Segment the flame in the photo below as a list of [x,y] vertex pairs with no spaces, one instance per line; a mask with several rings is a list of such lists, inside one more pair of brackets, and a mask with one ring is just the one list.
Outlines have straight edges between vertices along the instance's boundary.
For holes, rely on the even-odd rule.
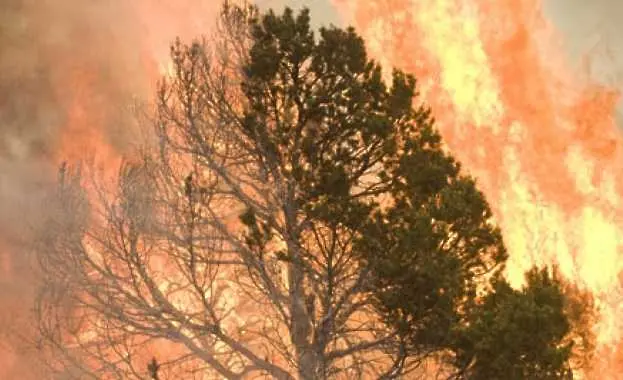
[[[55,176],[54,171],[63,160],[71,162],[86,161],[108,180],[116,177],[121,159],[131,151],[134,115],[128,108],[133,101],[146,102],[155,92],[155,86],[160,76],[159,67],[167,62],[170,43],[178,36],[186,41],[209,32],[219,1],[180,0],[173,3],[144,0],[97,3],[69,0],[35,2],[16,0],[1,8],[8,13],[6,22],[11,24],[15,12],[15,32],[4,38],[12,61],[0,82],[4,90],[13,89],[18,97],[28,100],[22,106],[30,109],[17,114],[30,112],[35,116],[27,121],[33,125],[19,125],[22,120],[14,120],[26,133],[45,140],[39,152],[29,146],[30,140],[21,141],[21,130],[15,139],[9,133],[8,148],[19,153],[19,159],[8,158],[12,173],[4,173],[0,185],[3,196],[6,186],[20,187],[22,177],[37,177],[22,181],[35,189],[23,187],[11,192],[1,205],[13,207],[16,199],[28,206],[39,203],[40,182],[46,186]],[[0,378],[42,378],[35,370],[35,353],[22,353],[22,342],[12,337],[13,332],[31,332],[29,323],[24,322],[33,297],[31,273],[25,274],[24,253],[19,244],[13,244],[14,235],[21,237],[24,218],[30,220],[31,209],[23,206],[13,225],[4,221],[0,233],[0,268],[5,289],[1,300],[4,308],[11,311],[12,317],[0,314]],[[22,79],[29,85],[31,77],[38,82],[31,88],[21,84]],[[0,154],[0,162],[4,164],[6,158],[4,149]],[[18,173],[25,165],[30,170],[32,165],[32,171]],[[10,219],[12,209],[4,211]]]
[[[97,30],[85,32],[82,24],[87,22],[70,19],[66,27],[75,46],[82,42],[94,44],[101,43],[103,47],[90,48],[56,57],[57,74],[53,79],[53,86],[57,91],[56,97],[66,114],[61,136],[55,151],[55,161],[93,159],[103,167],[114,167],[122,155],[132,151],[113,140],[130,139],[126,136],[116,136],[121,130],[133,127],[129,121],[136,116],[127,110],[133,101],[147,103],[155,92],[157,81],[169,65],[169,46],[179,36],[184,42],[210,33],[219,2],[183,0],[172,3],[140,0],[131,2],[113,2],[110,6],[114,13],[123,15],[117,29],[129,32],[121,37],[111,31]],[[73,11],[77,14],[83,13],[85,18],[97,18],[87,6],[79,6]],[[111,26],[104,19],[105,28]],[[113,52],[102,51],[107,48]],[[110,64],[104,58],[110,58]]]
[[[595,368],[603,379],[616,378],[616,363],[623,355],[618,345],[623,337],[623,323],[616,317],[623,307],[620,249],[623,226],[623,184],[615,181],[622,168],[622,136],[616,128],[613,116],[619,94],[611,89],[580,81],[565,61],[559,45],[560,38],[544,16],[540,0],[332,0],[343,15],[364,36],[370,53],[387,68],[392,66],[416,73],[424,100],[432,107],[447,145],[476,178],[491,203],[511,254],[508,276],[515,284],[520,284],[525,270],[534,264],[558,264],[566,277],[593,292],[602,311],[597,330],[602,354]],[[182,0],[172,3],[139,0],[131,2],[115,2],[119,13],[129,14],[134,26],[131,50],[123,50],[130,44],[121,42],[112,46],[121,54],[140,57],[139,63],[132,61],[131,78],[115,77],[110,84],[101,75],[98,58],[72,57],[54,63],[62,74],[53,79],[60,105],[67,113],[54,157],[56,161],[96,156],[95,162],[113,175],[125,150],[111,142],[111,116],[120,105],[113,92],[101,94],[102,89],[132,81],[138,97],[146,99],[153,93],[153,85],[167,65],[169,43],[177,36],[186,41],[208,32],[219,1]]]
[[373,1],[333,0],[336,6],[364,37],[372,55],[382,63],[415,73],[426,102],[431,105],[447,145],[477,179],[490,202],[503,231],[510,254],[508,277],[514,284],[520,284],[523,272],[533,265],[557,264],[568,279],[592,292],[600,311],[600,320],[595,329],[602,354],[595,366],[601,378],[615,378],[617,353],[623,333],[623,325],[617,316],[622,311],[621,238],[623,231],[623,185],[615,180],[622,171],[623,138],[614,123],[614,111],[619,95],[616,91],[579,80],[577,73],[568,68],[560,47],[560,38],[544,16],[540,0],[439,0],[434,2],[419,0],[377,0]]

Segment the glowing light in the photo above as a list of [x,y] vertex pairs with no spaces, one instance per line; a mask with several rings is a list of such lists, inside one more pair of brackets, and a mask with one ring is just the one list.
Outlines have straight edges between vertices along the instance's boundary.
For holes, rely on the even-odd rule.
[[618,98],[618,92],[580,80],[566,65],[560,47],[561,38],[543,15],[540,0],[440,0],[435,2],[420,0],[333,0],[346,20],[354,25],[363,36],[373,57],[381,62],[415,73],[420,81],[424,100],[431,105],[441,131],[450,149],[476,178],[490,202],[503,231],[510,253],[508,276],[515,285],[522,282],[522,273],[532,265],[557,264],[568,279],[593,290],[602,318],[596,329],[603,353],[595,365],[602,378],[617,378],[617,349],[606,348],[610,344],[618,345],[623,326],[617,322],[623,290],[621,283],[621,237],[623,233],[622,184],[615,182],[623,172],[621,149],[623,139],[614,122],[614,107]]
[[[523,271],[533,264],[558,264],[566,277],[595,291],[602,316],[598,330],[601,345],[618,344],[623,332],[623,326],[617,317],[623,307],[620,275],[622,267],[620,238],[623,234],[623,184],[616,181],[623,174],[622,139],[614,124],[613,110],[619,96],[615,91],[582,83],[567,68],[558,49],[559,38],[543,17],[539,0],[333,0],[347,19],[355,24],[366,40],[370,53],[386,67],[395,66],[416,73],[425,101],[431,105],[448,146],[476,177],[491,203],[511,254],[508,277],[517,285],[521,282]],[[96,151],[100,165],[115,171],[120,154],[108,140],[108,119],[96,90],[104,85],[88,60],[75,64],[68,61],[55,62],[64,74],[54,84],[68,117],[58,151],[58,160],[78,158]],[[132,53],[140,55],[142,64],[134,81],[153,84],[160,75],[169,74],[168,45],[177,35],[186,41],[210,31],[204,20],[212,20],[217,1],[182,0],[168,4],[146,0],[137,0],[119,9],[135,14],[139,47],[132,46]],[[603,378],[616,378],[618,350],[605,350],[596,366]],[[145,84],[142,96],[154,88]]]

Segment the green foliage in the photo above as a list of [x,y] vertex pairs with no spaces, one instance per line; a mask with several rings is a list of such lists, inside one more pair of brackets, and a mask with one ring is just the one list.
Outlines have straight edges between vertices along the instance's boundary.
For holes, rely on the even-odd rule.
[[399,327],[410,348],[416,352],[437,351],[452,340],[451,331],[462,319],[468,305],[474,302],[479,284],[486,280],[482,277],[500,270],[506,255],[499,231],[488,222],[490,211],[481,193],[476,190],[472,180],[458,176],[458,166],[440,150],[416,149],[403,159],[398,171],[401,185],[394,188],[394,204],[375,213],[373,222],[368,225],[358,243],[365,262],[373,271],[379,308],[386,317],[386,321]]
[[461,327],[455,349],[457,366],[463,369],[465,377],[471,379],[518,379],[563,379],[570,376],[569,360],[573,344],[565,339],[571,332],[571,325],[566,311],[568,303],[565,296],[563,284],[556,274],[550,275],[547,270],[532,269],[526,276],[526,285],[520,290],[513,290],[505,280],[495,281],[492,292],[484,297],[478,308],[469,318],[467,323]]

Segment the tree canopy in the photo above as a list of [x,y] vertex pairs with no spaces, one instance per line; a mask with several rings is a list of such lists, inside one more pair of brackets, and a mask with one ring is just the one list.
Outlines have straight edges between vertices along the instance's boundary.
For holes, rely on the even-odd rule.
[[104,378],[224,378],[327,379],[350,377],[388,379],[415,375],[433,361],[448,378],[491,379],[562,378],[568,374],[570,324],[561,282],[544,270],[530,272],[525,290],[513,290],[501,277],[507,255],[499,229],[491,222],[491,210],[475,182],[444,148],[429,108],[418,104],[415,77],[396,69],[387,84],[380,66],[367,56],[363,40],[352,28],[311,28],[309,10],[259,13],[256,8],[224,5],[217,37],[185,45],[178,41],[170,48],[174,71],[162,82],[152,123],[156,142],[141,149],[140,159],[126,162],[113,192],[94,185],[86,189],[66,171],[51,204],[59,211],[47,223],[37,247],[46,279],[37,309],[42,341],[54,353],[55,367],[66,374]]

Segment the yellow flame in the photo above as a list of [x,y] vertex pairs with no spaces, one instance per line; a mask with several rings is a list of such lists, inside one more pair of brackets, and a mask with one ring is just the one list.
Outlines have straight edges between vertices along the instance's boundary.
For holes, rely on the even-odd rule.
[[[449,147],[476,178],[491,203],[503,231],[510,254],[508,277],[515,284],[521,284],[523,272],[533,265],[557,264],[564,276],[594,293],[601,316],[597,329],[599,342],[603,351],[610,345],[619,346],[623,327],[618,317],[623,291],[620,278],[622,263],[621,238],[623,231],[622,185],[615,181],[623,171],[621,161],[623,139],[613,120],[613,110],[618,96],[616,92],[578,81],[577,74],[568,69],[559,48],[559,37],[544,17],[539,0],[440,0],[436,1],[412,0],[334,0],[335,4],[363,36],[373,57],[381,62],[415,73],[423,90],[424,100],[432,106],[439,127]],[[603,378],[616,378],[614,364],[617,354],[615,349],[599,357]]]

